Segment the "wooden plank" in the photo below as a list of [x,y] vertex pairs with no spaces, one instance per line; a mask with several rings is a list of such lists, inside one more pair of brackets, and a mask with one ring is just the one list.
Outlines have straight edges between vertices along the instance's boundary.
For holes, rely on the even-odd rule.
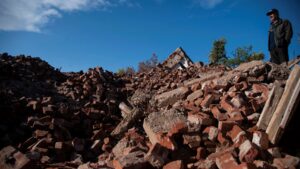
[[282,95],[284,89],[283,89],[278,81],[275,81],[272,89],[269,94],[268,98],[261,114],[259,120],[256,125],[259,129],[266,130],[269,123],[274,113],[278,103]]
[[[292,67],[300,62],[300,58],[297,58],[293,60],[288,63],[288,68],[291,69]],[[298,55],[298,57],[299,57],[299,56]]]
[[288,124],[288,123],[292,117],[293,115],[293,114],[298,106],[300,98],[300,80],[298,80],[298,82],[294,92],[292,96],[291,97],[290,101],[284,114],[284,116],[281,122],[280,127],[284,129]]
[[277,143],[279,142],[283,134],[285,129],[287,126],[293,115],[295,110],[297,109],[300,98],[300,80],[298,80],[298,82],[294,91],[291,97],[290,98],[288,105],[286,106],[286,110],[285,110],[283,118],[280,124],[279,128],[276,133],[274,137],[274,142]]
[[276,136],[278,135],[278,131],[280,126],[280,124],[283,118],[286,107],[288,105],[290,98],[293,93],[296,86],[300,78],[300,67],[297,65],[296,64],[294,68],[292,71],[289,76],[288,80],[287,80],[285,88],[282,96],[273,115],[267,128],[266,133],[268,134],[270,142],[274,144],[278,143],[277,142]]

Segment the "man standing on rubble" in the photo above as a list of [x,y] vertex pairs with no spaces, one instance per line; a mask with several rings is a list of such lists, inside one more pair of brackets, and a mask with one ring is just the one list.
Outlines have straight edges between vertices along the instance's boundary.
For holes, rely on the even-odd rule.
[[293,32],[291,23],[287,20],[281,19],[279,16],[279,11],[276,9],[272,9],[267,12],[267,16],[269,16],[271,23],[269,33],[268,45],[268,49],[270,52],[270,61],[277,64],[286,63],[286,65],[289,60],[288,51],[288,47],[291,41],[292,35],[293,37]]

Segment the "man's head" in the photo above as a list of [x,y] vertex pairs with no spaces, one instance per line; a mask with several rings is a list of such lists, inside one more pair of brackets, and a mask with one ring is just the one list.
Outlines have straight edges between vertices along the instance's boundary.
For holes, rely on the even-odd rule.
[[278,20],[279,16],[279,11],[276,9],[272,9],[270,10],[265,14],[268,16],[269,16],[271,22],[276,22],[274,21]]

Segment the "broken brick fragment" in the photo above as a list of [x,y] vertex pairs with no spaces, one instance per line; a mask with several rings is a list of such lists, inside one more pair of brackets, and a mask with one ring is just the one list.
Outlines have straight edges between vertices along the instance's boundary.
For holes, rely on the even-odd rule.
[[260,84],[256,83],[252,85],[252,88],[255,93],[262,93],[262,96],[265,101],[267,100],[269,94],[269,90],[267,86],[268,85],[262,84]]
[[125,156],[117,157],[117,158],[113,160],[113,165],[115,169],[142,169],[147,166],[147,162],[144,157],[145,157],[145,153],[141,151],[135,151],[137,152],[133,152]]
[[247,136],[245,131],[241,129],[238,125],[234,125],[232,128],[227,134],[231,139],[234,144],[235,147],[239,147],[246,139],[247,141]]
[[2,148],[0,151],[0,168],[3,169],[33,169],[37,167],[33,165],[31,160],[27,158],[27,156],[22,153],[11,146],[9,146]]
[[217,128],[213,126],[208,126],[210,127],[206,127],[203,132],[203,134],[206,134],[207,135],[209,140],[214,141],[217,139],[218,135],[219,131],[218,133],[218,128]]
[[262,149],[265,150],[269,148],[269,141],[268,136],[265,132],[259,131],[255,131],[253,134],[252,142]]
[[221,113],[218,107],[217,106],[213,106],[211,109],[211,111],[215,119],[217,119],[219,121],[223,121],[227,119],[227,117],[225,113]]
[[259,154],[259,150],[253,145],[253,143],[248,140],[244,141],[239,147],[240,152],[239,153],[239,159],[242,161],[251,163],[252,162],[257,158]]
[[151,145],[151,146],[145,157],[146,160],[154,167],[159,168],[163,166],[167,161],[168,160],[169,150],[161,145],[157,143],[153,145]]
[[228,169],[233,168],[238,166],[238,164],[236,160],[232,154],[233,153],[228,152],[224,154],[223,154],[216,158],[216,163],[219,169]]
[[205,108],[208,108],[211,103],[212,105],[212,103],[214,100],[214,95],[210,94],[206,95],[208,96],[205,96],[204,100],[201,102],[201,106]]
[[221,98],[220,105],[222,109],[230,113],[231,112],[236,109],[234,107],[233,105],[232,105],[229,99],[231,98],[227,95],[225,96],[224,96]]
[[163,166],[163,169],[184,169],[184,166],[182,160],[178,160],[170,162]]
[[242,163],[232,169],[259,169],[252,163],[248,163],[242,162]]
[[225,134],[229,131],[231,130],[234,125],[237,125],[237,122],[233,121],[219,121],[218,126],[219,131],[223,133],[224,134]]
[[169,149],[174,150],[176,149],[176,143],[172,140],[172,136],[185,130],[187,130],[186,118],[183,114],[176,110],[172,110],[172,109],[161,113],[157,112],[151,113],[148,117],[144,119],[143,127],[152,144],[159,143]]

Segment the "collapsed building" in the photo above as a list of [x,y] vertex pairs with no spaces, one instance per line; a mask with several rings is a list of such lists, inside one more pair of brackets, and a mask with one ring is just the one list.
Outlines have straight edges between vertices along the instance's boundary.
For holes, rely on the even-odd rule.
[[259,61],[245,63],[234,69],[219,65],[215,66],[193,63],[182,49],[178,48],[167,60],[148,72],[134,74],[132,77],[116,75],[99,67],[89,69],[87,72],[76,72],[64,73],[54,68],[44,61],[38,58],[19,56],[13,57],[6,54],[1,54],[0,59],[0,163],[0,168],[8,169],[55,168],[78,169],[107,168],[127,169],[146,168],[182,169],[221,169],[234,168],[238,169],[275,168],[298,168],[300,161],[300,147],[295,136],[297,131],[299,115],[300,69],[296,62],[292,62],[290,69],[285,66]]

